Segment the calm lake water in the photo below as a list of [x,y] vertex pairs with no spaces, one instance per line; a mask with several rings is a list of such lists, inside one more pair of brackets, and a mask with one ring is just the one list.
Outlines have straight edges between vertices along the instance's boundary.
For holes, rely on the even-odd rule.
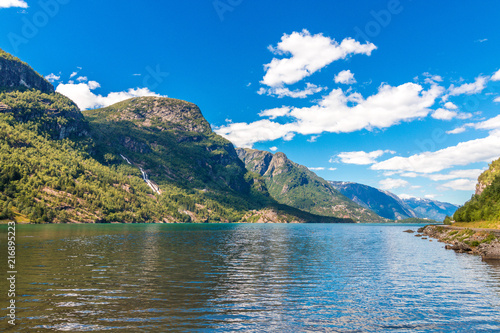
[[[83,331],[140,332],[194,331],[303,332],[480,332],[500,331],[500,266],[482,261],[480,257],[446,251],[442,243],[421,239],[402,231],[409,228],[416,230],[418,226],[312,224],[304,225],[262,224],[187,225],[17,225],[17,324],[14,329],[6,322],[6,260],[2,259],[0,330],[10,332]],[[1,226],[0,258],[6,258],[6,226]]]

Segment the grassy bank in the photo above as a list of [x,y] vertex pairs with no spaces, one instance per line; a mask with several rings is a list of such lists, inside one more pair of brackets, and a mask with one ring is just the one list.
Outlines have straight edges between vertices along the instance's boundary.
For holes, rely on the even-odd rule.
[[500,229],[500,221],[479,221],[475,222],[457,222],[451,225],[457,227],[473,228],[494,229]]

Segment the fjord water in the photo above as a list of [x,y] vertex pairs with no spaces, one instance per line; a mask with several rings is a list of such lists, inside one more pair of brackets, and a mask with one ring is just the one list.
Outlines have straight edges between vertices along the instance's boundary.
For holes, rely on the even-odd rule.
[[[192,225],[129,224],[121,225],[17,225],[17,326],[9,327],[6,316],[6,278],[1,279],[2,305],[0,329],[13,332],[78,331],[145,332],[189,331],[366,332],[475,332],[500,330],[500,266],[482,261],[480,257],[445,250],[442,243],[422,239],[402,231],[409,228],[416,230],[417,226],[359,224],[355,225],[323,224],[290,225],[274,224]],[[1,227],[1,258],[6,258],[6,228]],[[6,260],[1,260],[2,275],[7,271]]]

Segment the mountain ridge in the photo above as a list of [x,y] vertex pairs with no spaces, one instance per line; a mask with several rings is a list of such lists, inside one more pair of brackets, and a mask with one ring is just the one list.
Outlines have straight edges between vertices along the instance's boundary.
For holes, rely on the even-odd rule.
[[298,164],[288,159],[284,153],[280,152],[273,154],[269,152],[245,148],[236,148],[239,158],[245,163],[247,170],[254,172],[263,177],[270,194],[279,202],[303,210],[313,213],[328,216],[347,217],[359,222],[387,222],[387,221],[368,209],[362,207],[352,201],[343,195],[334,188],[325,180],[315,174],[306,167]]
[[352,182],[342,182],[330,181],[331,184],[346,196],[363,206],[371,209],[383,217],[395,220],[401,220],[411,218],[424,218],[441,221],[448,215],[452,215],[458,208],[458,206],[451,204],[423,198],[402,198],[388,191],[375,188],[370,186]]
[[3,79],[0,93],[0,218],[36,223],[170,222],[281,222],[285,223],[324,222],[352,222],[352,220],[314,215],[276,202],[269,194],[262,180],[247,171],[230,142],[214,133],[196,105],[188,102],[166,98],[144,97],[127,100],[102,109],[81,112],[73,101],[53,91],[53,86],[25,63],[2,51],[0,55]]

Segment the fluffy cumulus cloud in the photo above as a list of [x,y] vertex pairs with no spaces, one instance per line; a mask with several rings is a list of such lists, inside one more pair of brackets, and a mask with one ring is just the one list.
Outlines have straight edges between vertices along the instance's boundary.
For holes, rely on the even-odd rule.
[[336,83],[347,84],[352,84],[356,83],[356,81],[354,77],[354,74],[349,70],[344,70],[340,72],[335,76],[334,80]]
[[492,75],[491,80],[494,81],[500,81],[500,70],[497,71]]
[[425,152],[407,157],[394,157],[370,166],[374,170],[383,170],[402,171],[426,173],[433,173],[457,166],[480,162],[490,162],[496,159],[500,156],[500,133],[492,132],[488,137],[459,143],[460,144],[433,152]]
[[469,124],[469,126],[472,126],[476,128],[476,129],[489,130],[493,130],[500,129],[500,115],[497,116],[489,119],[485,121],[474,124]]
[[22,0],[0,0],[0,8],[9,8],[13,7],[24,8],[28,8],[28,5],[26,1]]
[[365,165],[373,164],[377,162],[376,159],[387,153],[395,154],[395,152],[387,150],[376,150],[378,151],[367,152],[361,151],[347,152],[343,152],[337,155],[337,157],[333,157],[329,162],[335,162],[340,159],[340,162],[348,164]]
[[468,179],[476,181],[479,176],[484,170],[480,169],[468,169],[466,170],[454,170],[450,172],[447,174],[433,174],[428,176],[431,180],[436,181],[440,181],[457,179],[461,178],[464,179]]
[[260,96],[265,94],[269,96],[274,96],[280,98],[286,97],[299,98],[305,98],[309,96],[318,93],[328,88],[319,86],[307,82],[305,89],[299,90],[301,89],[291,90],[285,87],[275,87],[267,88],[261,87],[257,92]]
[[56,91],[66,96],[74,101],[81,110],[91,109],[108,106],[133,97],[154,96],[161,96],[145,88],[128,89],[127,91],[117,92],[112,92],[105,96],[98,94],[96,94],[92,91],[100,87],[99,83],[95,81],[87,81],[89,82],[74,84],[76,83],[59,84],[56,89]]
[[486,86],[488,81],[488,76],[478,76],[473,83],[466,83],[459,86],[454,86],[453,84],[449,87],[448,92],[443,98],[445,101],[449,96],[468,95],[477,94],[482,92]]
[[278,149],[278,147],[274,146],[269,148],[272,152],[276,152]]
[[54,82],[59,80],[60,78],[60,76],[56,75],[52,73],[46,76],[45,77],[48,81],[53,83]]
[[215,129],[216,133],[228,139],[238,147],[252,147],[254,142],[271,141],[282,138],[286,141],[292,139],[294,134],[297,130],[297,126],[294,124],[282,124],[265,119],[266,120],[261,120],[251,123],[232,123]]
[[[341,88],[333,90],[314,106],[301,108],[289,108],[283,115],[287,115],[291,121],[284,124],[267,120],[260,120],[253,123],[233,123],[219,128],[215,131],[237,145],[247,147],[251,147],[255,142],[273,140],[294,134],[313,135],[325,132],[340,133],[348,133],[365,129],[370,130],[387,128],[403,121],[409,121],[427,116],[437,97],[441,95],[443,91],[441,87],[434,85],[427,90],[415,83],[406,83],[396,87],[385,84],[380,87],[377,93],[365,99],[361,94],[355,92],[346,95]],[[274,113],[261,113],[261,116],[268,116],[271,120],[278,116]]]
[[466,191],[472,191],[475,189],[476,183],[478,181],[471,179],[458,179],[451,181],[444,184],[442,186],[447,189],[457,190]]
[[324,67],[337,60],[344,59],[353,54],[361,54],[370,55],[372,51],[376,49],[375,45],[371,43],[362,44],[351,38],[344,39],[340,44],[335,40],[321,34],[311,35],[306,29],[301,32],[294,32],[290,35],[284,34],[276,47],[268,48],[276,55],[291,55],[287,58],[273,58],[272,61],[264,66],[266,73],[261,83],[271,87],[276,87],[295,83],[312,74]]
[[406,187],[410,185],[409,182],[401,179],[387,178],[388,179],[381,180],[379,183],[381,189],[386,190],[390,190],[398,188]]
[[439,108],[432,113],[431,117],[436,119],[443,120],[450,120],[454,118],[458,115],[457,112],[448,110],[443,108]]
[[267,117],[271,119],[275,119],[279,117],[282,117],[288,115],[292,108],[284,106],[283,107],[265,110],[259,113],[259,116],[263,117]]
[[453,110],[459,109],[458,108],[455,104],[451,102],[446,102],[448,103],[444,103],[446,104],[444,105],[446,109]]

